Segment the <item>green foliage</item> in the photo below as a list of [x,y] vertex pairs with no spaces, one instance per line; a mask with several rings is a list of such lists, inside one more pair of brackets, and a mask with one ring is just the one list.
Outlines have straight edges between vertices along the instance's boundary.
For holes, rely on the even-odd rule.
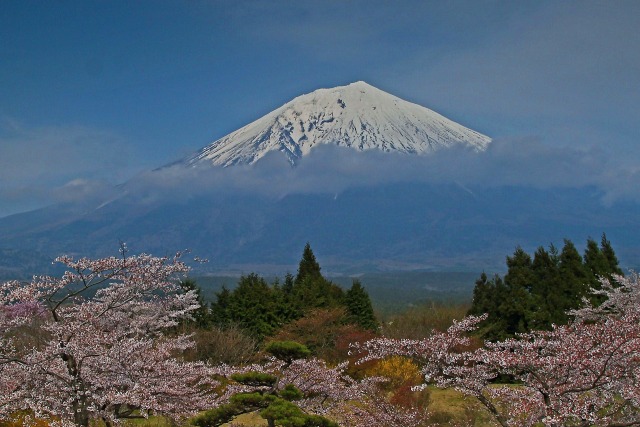
[[309,415],[305,413],[296,405],[286,400],[278,399],[260,412],[260,415],[267,420],[270,426],[297,427],[338,427],[338,424],[331,421],[323,417],[315,415]]
[[312,352],[305,346],[299,343],[292,341],[275,341],[268,344],[265,350],[278,359],[290,364],[293,360],[307,358]]
[[484,272],[476,282],[473,295],[473,303],[469,313],[475,315],[488,313],[489,317],[481,326],[481,331],[484,338],[491,340],[500,340],[535,329],[550,329],[552,324],[566,324],[569,319],[567,311],[580,307],[585,296],[598,303],[598,297],[590,293],[591,289],[599,286],[598,277],[609,277],[613,274],[621,274],[615,254],[604,233],[599,247],[593,239],[588,239],[583,258],[579,253],[575,246],[570,240],[565,240],[560,254],[552,244],[548,251],[539,246],[532,259],[522,248],[517,248],[512,256],[507,257],[507,272],[503,280],[498,274],[490,281]]
[[211,320],[214,325],[223,326],[230,324],[233,320],[231,310],[231,305],[232,295],[228,288],[223,285],[222,290],[216,293],[216,302],[211,307]]
[[299,268],[294,283],[297,284],[301,284],[305,279],[309,279],[313,280],[321,278],[322,276],[320,272],[321,269],[319,263],[318,263],[312,250],[309,243],[307,242],[303,251],[302,258],[299,263]]
[[262,386],[272,387],[277,381],[276,377],[270,374],[259,372],[246,372],[248,373],[237,374],[233,374],[231,377],[233,380],[244,385],[257,387]]
[[378,329],[378,325],[369,296],[358,280],[354,280],[351,288],[346,293],[345,298],[345,302],[348,312],[350,322],[354,323],[366,330],[370,330],[374,331]]
[[219,426],[228,422],[238,415],[244,413],[241,407],[233,404],[225,404],[227,405],[222,405],[210,410],[206,411],[191,419],[191,424],[200,427],[210,427]]
[[237,286],[232,293],[225,286],[217,295],[217,300],[212,306],[211,310],[214,323],[222,326],[232,324],[236,324],[248,331],[253,336],[260,339],[271,334],[284,322],[280,315],[279,299],[279,289],[272,287],[261,277],[253,273],[241,277]]
[[280,393],[280,396],[284,399],[288,401],[293,401],[302,399],[304,396],[303,394],[295,385],[291,384],[287,384]]
[[277,278],[271,285],[265,279],[254,273],[241,277],[237,287],[231,292],[225,287],[215,295],[217,300],[211,306],[210,318],[213,324],[219,327],[230,325],[238,325],[249,332],[251,336],[259,340],[272,335],[285,325],[302,318],[315,309],[347,308],[349,313],[346,321],[354,322],[372,330],[377,326],[368,294],[359,283],[353,285],[348,301],[341,287],[322,277],[320,267],[308,243],[307,242],[302,256],[297,276],[287,275],[282,286]]
[[248,393],[238,393],[230,397],[231,404],[241,406],[247,408],[258,408],[264,406],[275,399],[275,397],[271,395],[266,395],[259,392],[252,392]]

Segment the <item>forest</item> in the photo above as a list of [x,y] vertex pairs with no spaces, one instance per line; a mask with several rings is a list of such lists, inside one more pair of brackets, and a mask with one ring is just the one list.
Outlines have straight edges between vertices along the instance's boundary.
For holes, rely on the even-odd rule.
[[582,255],[569,239],[561,249],[539,247],[532,256],[519,247],[506,260],[506,274],[489,277],[483,272],[477,280],[469,304],[437,302],[421,304],[384,315],[377,311],[364,284],[356,280],[344,288],[325,277],[309,243],[304,248],[296,273],[269,280],[254,273],[243,275],[233,289],[223,287],[212,300],[205,300],[197,280],[189,277],[183,253],[170,257],[129,254],[124,244],[118,256],[99,259],[62,257],[57,260],[67,271],[60,276],[35,276],[30,282],[10,281],[0,285],[0,426],[176,426],[373,426],[640,426],[640,279],[633,271],[624,276],[610,242],[603,233],[599,243],[589,237]]

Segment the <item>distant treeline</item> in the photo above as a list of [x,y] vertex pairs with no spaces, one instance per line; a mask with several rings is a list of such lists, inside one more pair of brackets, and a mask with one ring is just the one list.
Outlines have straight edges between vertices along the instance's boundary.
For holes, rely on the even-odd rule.
[[552,324],[566,324],[569,319],[568,310],[579,308],[585,297],[597,303],[600,296],[591,292],[592,287],[596,289],[600,287],[599,277],[611,278],[613,274],[622,274],[616,255],[610,243],[603,233],[600,244],[589,237],[583,257],[577,250],[574,244],[569,240],[565,240],[561,251],[552,245],[547,250],[540,246],[532,257],[519,247],[506,260],[508,271],[503,277],[497,274],[490,280],[484,272],[476,282],[473,294],[473,302],[469,314],[479,315],[485,313],[489,315],[482,325],[481,329],[483,337],[490,340],[499,340],[533,330],[550,329]]
[[[216,295],[215,300],[209,306],[202,300],[202,307],[195,316],[195,321],[198,327],[205,328],[212,326],[222,327],[230,325],[239,326],[256,338],[261,339],[272,335],[285,325],[302,318],[314,309],[343,309],[345,314],[342,322],[356,325],[366,330],[375,330],[378,326],[369,296],[358,280],[353,280],[351,287],[346,292],[339,286],[323,277],[321,269],[309,244],[306,243],[296,276],[287,273],[282,283],[277,278],[271,283],[255,273],[241,276],[235,289],[231,290],[224,286]],[[183,284],[184,289],[199,289],[195,282],[187,280]]]

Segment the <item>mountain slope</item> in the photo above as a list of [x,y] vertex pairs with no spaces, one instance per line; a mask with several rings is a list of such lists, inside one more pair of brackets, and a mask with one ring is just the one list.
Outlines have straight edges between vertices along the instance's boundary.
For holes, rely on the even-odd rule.
[[490,142],[490,138],[454,122],[429,109],[400,99],[363,82],[359,81],[346,86],[319,90],[296,98],[279,108],[242,128],[210,144],[185,161],[189,166],[205,162],[225,166],[237,164],[252,164],[271,151],[279,151],[285,154],[292,164],[320,144],[331,144],[350,147],[361,151],[373,149],[421,154],[457,144],[467,145],[478,151],[484,150]]

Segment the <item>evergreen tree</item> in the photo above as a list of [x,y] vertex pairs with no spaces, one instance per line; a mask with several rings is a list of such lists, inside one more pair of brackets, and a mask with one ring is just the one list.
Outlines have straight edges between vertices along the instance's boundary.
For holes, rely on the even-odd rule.
[[473,298],[472,305],[468,313],[470,315],[478,316],[487,313],[495,313],[495,284],[493,281],[489,281],[485,272],[482,272],[480,278],[476,280],[473,292]]
[[531,258],[521,247],[517,247],[512,257],[507,257],[506,261],[508,269],[507,273],[503,279],[508,286],[521,288],[529,292],[530,292],[534,285],[534,276],[532,268],[532,262]]
[[358,325],[364,329],[375,331],[378,327],[378,323],[375,316],[369,295],[358,280],[353,280],[351,288],[346,292],[345,301],[350,321]]
[[231,319],[247,330],[257,338],[261,339],[273,333],[283,322],[278,316],[275,294],[267,282],[261,277],[254,273],[241,277],[237,287],[231,295],[229,307],[229,311],[231,315]]
[[608,241],[604,232],[601,239],[601,251],[604,257],[606,258],[608,267],[608,274],[612,274],[623,275],[623,273],[619,266],[618,260],[609,240]]
[[330,308],[344,305],[344,292],[340,287],[322,277],[316,277],[308,276],[294,286],[293,297],[297,302],[302,312],[314,308]]
[[601,302],[598,295],[590,294],[591,288],[600,286],[596,278],[621,273],[616,256],[604,233],[599,247],[593,239],[588,239],[583,258],[570,240],[565,240],[561,253],[552,244],[547,252],[542,246],[536,250],[533,260],[522,248],[517,248],[513,255],[507,258],[508,271],[503,280],[497,275],[490,281],[484,272],[475,284],[473,302],[469,314],[476,315],[488,313],[488,318],[480,326],[480,331],[486,339],[497,340],[511,337],[520,332],[526,332],[533,329],[551,329],[552,324],[565,324],[570,320],[567,311],[581,307],[585,296],[590,297],[593,303]]
[[216,302],[211,305],[211,320],[213,324],[220,326],[224,326],[229,324],[232,322],[232,318],[230,310],[231,304],[231,293],[227,287],[223,285],[222,290],[216,293]]
[[292,274],[291,273],[287,273],[285,277],[285,280],[282,289],[285,294],[290,294],[293,292],[294,284],[294,278]]
[[323,277],[321,273],[321,269],[308,242],[305,246],[299,265],[298,272],[293,285],[291,294],[302,313],[308,309],[317,308],[330,308],[344,305],[344,293],[341,288]]
[[582,303],[582,298],[588,294],[589,286],[587,273],[581,257],[571,240],[565,239],[563,248],[559,256],[559,266],[560,278],[562,285],[562,293],[565,309],[569,309],[578,308]]
[[295,284],[301,284],[304,279],[308,278],[313,280],[321,278],[320,267],[311,248],[309,243],[307,242],[303,251],[302,259],[300,260],[297,275],[295,279]]
[[513,255],[507,258],[508,271],[504,278],[506,298],[499,300],[499,310],[501,315],[506,321],[506,330],[504,331],[507,336],[511,336],[517,333],[525,332],[529,330],[533,307],[533,303],[531,297],[531,290],[534,285],[534,276],[532,268],[531,258],[521,247],[517,247]]
[[539,247],[534,255],[532,266],[534,284],[531,291],[532,295],[532,301],[535,307],[532,317],[532,323],[531,327],[534,329],[550,329],[552,324],[564,324],[568,320],[564,308],[567,304],[563,301],[562,282],[560,278],[558,250],[552,244],[548,252],[543,247]]
[[609,263],[606,257],[599,247],[596,241],[591,238],[587,239],[587,245],[583,256],[584,260],[585,268],[591,286],[596,286],[600,283],[598,279],[601,276],[609,273]]
[[486,339],[494,341],[506,338],[510,336],[515,332],[510,325],[517,324],[511,316],[512,306],[510,291],[500,276],[496,274],[491,282],[495,292],[494,296],[495,300],[495,304],[492,311],[488,312],[489,316],[483,326],[484,327],[483,334]]

